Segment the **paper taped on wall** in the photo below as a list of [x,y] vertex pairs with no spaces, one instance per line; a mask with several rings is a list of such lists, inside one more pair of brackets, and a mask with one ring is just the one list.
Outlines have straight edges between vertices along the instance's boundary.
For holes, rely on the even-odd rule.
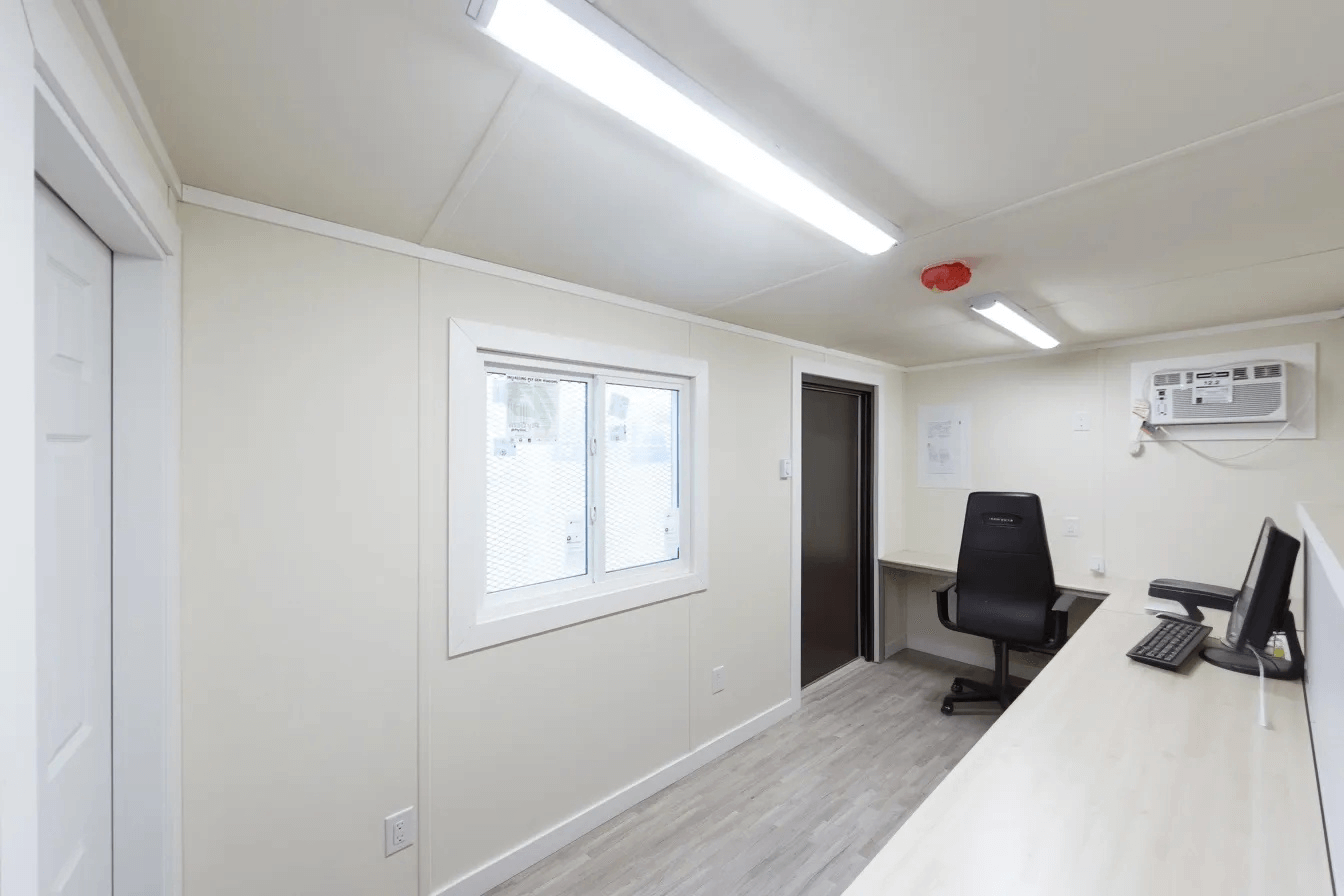
[[929,422],[926,426],[925,438],[928,458],[928,472],[943,475],[956,473],[956,463],[955,450],[951,443],[954,436],[954,422],[950,420],[937,420]]
[[507,392],[507,424],[509,436],[514,442],[541,443],[558,441],[559,380],[510,375],[508,379]]
[[920,406],[918,410],[916,455],[917,459],[917,486],[922,487],[945,488],[970,488],[969,440],[970,436],[970,406],[962,404],[957,405]]

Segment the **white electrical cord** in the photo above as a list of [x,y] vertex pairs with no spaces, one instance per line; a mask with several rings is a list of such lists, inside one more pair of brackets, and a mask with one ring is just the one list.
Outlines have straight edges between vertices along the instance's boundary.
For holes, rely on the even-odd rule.
[[1251,456],[1267,448],[1276,442],[1284,434],[1291,424],[1291,420],[1284,424],[1272,438],[1259,446],[1243,453],[1227,457],[1220,457],[1207,454],[1195,448],[1185,440],[1171,438],[1165,427],[1157,427],[1162,432],[1169,437],[1162,441],[1174,442],[1183,446],[1195,454],[1208,460],[1220,463],[1238,460]]
[[1140,422],[1136,426],[1134,436],[1129,447],[1130,456],[1137,457],[1143,452],[1142,438],[1143,428],[1147,421],[1151,410],[1150,402],[1146,399],[1140,398],[1133,400],[1131,408],[1132,414],[1139,418]]
[[1266,706],[1266,687],[1265,670],[1263,661],[1258,650],[1251,646],[1251,651],[1257,660],[1259,668],[1259,677],[1260,681],[1259,694],[1259,710],[1258,723],[1262,728],[1269,729]]
[[[1243,459],[1264,450],[1276,442],[1288,429],[1300,411],[1304,410],[1307,402],[1304,400],[1303,404],[1289,414],[1288,418],[1272,438],[1257,447],[1243,453],[1226,457],[1221,457],[1208,454],[1194,447],[1186,440],[1174,438],[1164,426],[1150,427],[1149,431],[1160,431],[1164,436],[1161,442],[1165,443],[1169,442],[1179,444],[1198,456],[1216,463],[1224,463]],[[1143,421],[1130,446],[1130,455],[1137,457],[1142,451],[1142,436],[1145,424],[1150,417],[1151,405],[1147,399],[1137,398],[1132,401],[1131,412]],[[1150,378],[1145,383],[1144,390],[1148,389]]]

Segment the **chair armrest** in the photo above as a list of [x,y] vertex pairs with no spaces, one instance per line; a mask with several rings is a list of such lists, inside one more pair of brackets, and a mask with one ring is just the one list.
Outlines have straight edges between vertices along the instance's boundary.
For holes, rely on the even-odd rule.
[[956,586],[958,580],[954,578],[945,581],[933,589],[936,596],[937,611],[940,622],[946,627],[955,629],[955,625],[950,619],[948,607],[948,595]]
[[1043,646],[1048,649],[1053,650],[1063,646],[1068,638],[1068,610],[1077,597],[1075,593],[1057,592],[1057,597],[1048,614],[1047,625],[1048,629],[1047,640]]
[[1052,611],[1058,611],[1067,612],[1071,607],[1074,602],[1078,599],[1079,595],[1075,593],[1065,591],[1061,591],[1058,595],[1057,599],[1052,607]]

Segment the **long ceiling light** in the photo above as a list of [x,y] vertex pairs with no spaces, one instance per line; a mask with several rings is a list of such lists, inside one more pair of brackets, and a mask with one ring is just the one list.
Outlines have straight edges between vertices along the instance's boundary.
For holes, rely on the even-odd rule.
[[471,0],[468,10],[485,33],[547,71],[769,201],[868,256],[880,254],[895,245],[899,231],[890,225],[883,229],[827,193],[704,108],[718,103],[704,90],[583,0]]
[[998,293],[991,293],[971,300],[970,306],[973,310],[1017,336],[1042,349],[1052,349],[1060,344],[1058,340],[1046,332],[1021,309]]

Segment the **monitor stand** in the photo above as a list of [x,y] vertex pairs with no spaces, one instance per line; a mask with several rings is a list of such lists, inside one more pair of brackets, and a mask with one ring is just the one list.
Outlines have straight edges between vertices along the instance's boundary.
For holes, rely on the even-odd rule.
[[1304,661],[1293,618],[1291,612],[1284,612],[1285,634],[1288,646],[1289,656],[1284,658],[1262,656],[1259,660],[1249,647],[1240,652],[1224,647],[1207,647],[1201,650],[1201,657],[1215,666],[1246,674],[1259,676],[1262,662],[1265,678],[1293,680],[1299,679],[1303,676]]

